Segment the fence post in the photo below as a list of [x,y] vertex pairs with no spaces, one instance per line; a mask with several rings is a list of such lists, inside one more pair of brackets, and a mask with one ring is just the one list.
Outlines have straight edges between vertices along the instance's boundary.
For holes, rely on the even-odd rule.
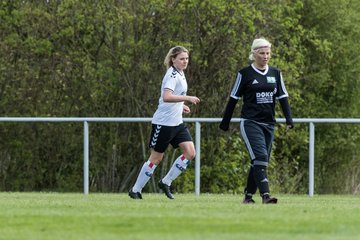
[[314,162],[315,144],[315,126],[313,122],[310,122],[309,129],[309,196],[312,197],[313,197],[314,193]]
[[88,122],[86,121],[84,121],[84,153],[83,168],[84,173],[83,177],[84,183],[84,193],[86,196],[89,192],[89,131]]
[[195,193],[196,195],[200,195],[200,154],[201,150],[200,146],[201,132],[201,126],[200,122],[197,121],[196,123],[195,140],[195,147],[196,151],[195,160]]

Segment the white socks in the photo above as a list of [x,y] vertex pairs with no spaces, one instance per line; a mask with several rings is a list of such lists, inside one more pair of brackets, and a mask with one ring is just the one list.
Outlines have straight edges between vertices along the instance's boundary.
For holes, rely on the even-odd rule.
[[178,177],[187,167],[190,162],[190,161],[185,158],[184,155],[180,155],[174,162],[172,166],[167,174],[162,180],[162,182],[169,186],[171,185],[172,181]]
[[[184,155],[180,155],[174,162],[172,166],[167,174],[162,180],[162,182],[169,186],[171,185],[172,181],[176,179],[187,167],[190,162],[190,161],[185,158]],[[156,165],[152,163],[148,160],[148,161],[144,163],[141,169],[134,186],[133,185],[132,191],[135,192],[141,192],[143,188],[152,176],[157,165]]]
[[148,161],[144,163],[142,168],[132,189],[133,192],[140,192],[141,194],[142,189],[146,184],[149,180],[153,174],[154,171],[156,167],[156,165],[152,163],[148,160]]

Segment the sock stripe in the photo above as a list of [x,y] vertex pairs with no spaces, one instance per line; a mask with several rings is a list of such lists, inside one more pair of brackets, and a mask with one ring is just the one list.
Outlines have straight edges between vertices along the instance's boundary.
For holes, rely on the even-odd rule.
[[154,165],[155,164],[149,161],[148,162],[148,166],[151,168],[153,168]]

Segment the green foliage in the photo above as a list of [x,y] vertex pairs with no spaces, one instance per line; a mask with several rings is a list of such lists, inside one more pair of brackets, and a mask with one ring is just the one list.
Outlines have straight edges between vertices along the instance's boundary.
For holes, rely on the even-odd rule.
[[[202,192],[219,193],[229,192],[232,193],[242,193],[250,163],[250,161],[238,134],[234,133],[233,135],[228,137],[222,136],[213,137],[209,136],[206,137],[207,141],[202,146],[202,153],[201,157],[203,165],[201,169],[201,181],[209,184],[207,184],[202,186]],[[211,133],[215,130],[213,127]]]
[[[180,43],[190,50],[190,63],[186,74],[189,85],[188,94],[199,96],[202,101],[200,105],[192,106],[190,117],[221,117],[237,70],[247,65],[251,42],[256,37],[267,37],[273,45],[271,64],[281,69],[285,80],[294,117],[360,117],[359,57],[356,48],[360,33],[359,18],[360,2],[345,0],[300,1],[280,0],[253,1],[249,0],[197,0],[163,1],[158,0],[92,1],[67,0],[63,1],[0,1],[0,110],[2,116],[151,117],[157,106],[160,86],[165,69],[162,63],[169,48]],[[26,191],[37,190],[82,191],[82,126],[78,124],[34,124],[6,123],[0,125],[0,189]],[[127,191],[149,153],[147,146],[150,129],[150,124],[90,124],[90,191],[109,192]],[[316,190],[320,192],[356,192],[359,184],[359,126],[340,126],[316,125]],[[221,193],[226,192],[239,193],[243,191],[249,164],[246,149],[240,138],[238,127],[232,127],[229,133],[220,133],[215,123],[202,126],[201,153],[201,191]],[[307,188],[308,130],[306,125],[298,125],[290,132],[280,125],[277,129],[269,174],[274,192],[305,193]],[[156,191],[156,181],[165,174],[180,152],[169,148],[164,160],[145,190]],[[173,182],[177,192],[193,191],[194,174],[192,164],[179,181]],[[233,117],[239,117],[239,105]],[[339,177],[343,179],[345,186],[338,182]],[[277,118],[282,116],[279,106]],[[193,126],[189,126],[194,135]]]

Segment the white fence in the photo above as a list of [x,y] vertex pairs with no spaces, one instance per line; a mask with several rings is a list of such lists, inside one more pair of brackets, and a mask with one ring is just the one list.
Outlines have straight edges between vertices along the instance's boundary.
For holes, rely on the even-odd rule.
[[[84,132],[84,140],[83,144],[84,148],[83,173],[83,187],[85,196],[89,193],[89,122],[151,122],[151,118],[112,118],[80,117],[0,117],[0,122],[83,122]],[[341,118],[293,118],[294,123],[309,123],[309,195],[311,198],[314,194],[314,169],[315,139],[315,123],[360,123],[360,118],[351,118],[347,119]],[[195,165],[195,194],[200,195],[200,170],[201,148],[201,123],[217,123],[221,122],[222,118],[184,118],[184,122],[190,122],[195,123],[195,146],[196,150]],[[230,122],[240,122],[240,118],[233,118]],[[285,123],[285,119],[277,119],[277,123]]]

